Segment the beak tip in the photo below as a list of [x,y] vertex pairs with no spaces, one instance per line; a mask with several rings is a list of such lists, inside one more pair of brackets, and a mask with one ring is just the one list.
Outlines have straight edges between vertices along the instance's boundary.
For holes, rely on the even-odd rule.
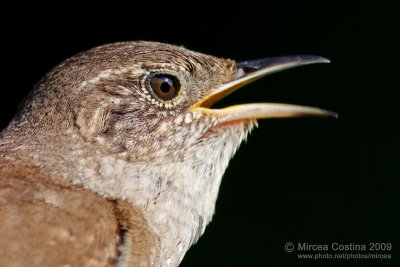
[[310,64],[317,63],[331,63],[330,59],[320,56],[312,56],[302,55],[304,56],[300,56],[300,58],[301,60]]
[[326,111],[326,113],[325,114],[330,117],[337,119],[339,119],[339,114],[335,113],[337,112],[330,111]]
[[330,110],[323,109],[312,107],[302,106],[300,106],[298,107],[305,108],[310,112],[306,112],[305,115],[312,115],[317,116],[328,117],[336,119],[338,119],[339,116],[338,113],[335,112]]
[[327,58],[323,57],[319,57],[321,58],[321,61],[319,62],[324,63],[331,63],[331,60]]
[[322,59],[321,63],[331,63],[331,60],[327,58],[322,57]]

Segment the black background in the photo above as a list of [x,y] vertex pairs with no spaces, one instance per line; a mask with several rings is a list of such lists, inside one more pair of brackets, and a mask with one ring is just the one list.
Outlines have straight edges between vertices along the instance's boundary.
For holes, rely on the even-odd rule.
[[[316,106],[339,112],[339,119],[306,118],[262,121],[234,158],[224,176],[214,218],[199,242],[190,249],[181,266],[289,266],[314,264],[323,265],[395,265],[398,254],[399,220],[398,180],[400,176],[399,111],[399,62],[395,54],[399,48],[395,43],[400,25],[395,19],[395,8],[380,1],[380,5],[354,1],[343,4],[328,1],[268,2],[253,3],[249,1],[235,3],[199,2],[138,4],[133,1],[129,3],[97,3],[85,8],[81,4],[30,6],[25,5],[3,8],[4,15],[1,19],[1,52],[2,78],[0,104],[0,128],[4,128],[11,119],[22,99],[47,70],[76,53],[109,42],[132,40],[151,40],[183,45],[190,49],[218,56],[241,60],[289,54],[317,54],[331,59],[331,64],[307,66],[272,75],[246,87],[221,102],[219,106],[249,102],[284,102]],[[283,246],[288,241],[315,244],[389,242],[393,243],[392,260],[298,260],[295,252],[286,253]]]

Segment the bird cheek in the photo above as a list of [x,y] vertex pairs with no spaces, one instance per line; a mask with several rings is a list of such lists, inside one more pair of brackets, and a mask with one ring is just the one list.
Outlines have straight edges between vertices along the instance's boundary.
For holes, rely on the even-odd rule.
[[108,107],[104,105],[94,108],[90,105],[85,106],[87,107],[81,109],[78,113],[76,119],[76,124],[79,128],[80,132],[85,138],[89,139],[94,137],[105,131],[107,122],[109,120],[110,114]]

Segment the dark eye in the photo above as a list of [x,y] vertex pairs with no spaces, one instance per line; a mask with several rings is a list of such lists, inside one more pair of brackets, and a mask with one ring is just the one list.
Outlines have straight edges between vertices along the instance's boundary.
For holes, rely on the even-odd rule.
[[154,95],[161,99],[161,100],[166,101],[173,99],[178,94],[180,87],[180,85],[176,78],[170,75],[160,74],[161,75],[156,75],[151,78],[150,81],[150,85],[152,92],[153,90]]

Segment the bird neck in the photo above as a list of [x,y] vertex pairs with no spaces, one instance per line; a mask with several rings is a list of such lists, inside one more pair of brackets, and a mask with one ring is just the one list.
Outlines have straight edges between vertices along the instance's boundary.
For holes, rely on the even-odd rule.
[[[143,213],[151,229],[159,239],[158,259],[162,266],[177,266],[190,246],[202,235],[207,225],[211,220],[213,215],[219,187],[223,173],[228,164],[229,157],[202,156],[203,152],[199,151],[182,161],[159,164],[128,163],[123,160],[110,156],[104,156],[102,160],[96,163],[98,176],[105,178],[93,180],[89,183],[81,184],[88,189],[110,197],[126,200]],[[81,164],[88,166],[95,163],[82,160]],[[228,155],[234,152],[224,152]]]
[[[42,167],[51,173],[53,177],[61,177],[59,182],[84,188],[107,198],[126,201],[142,213],[150,229],[158,238],[158,253],[157,257],[161,266],[177,266],[190,246],[203,234],[205,228],[212,218],[222,176],[231,158],[250,129],[242,126],[232,130],[224,135],[199,145],[188,147],[183,156],[178,159],[171,159],[161,163],[153,161],[139,162],[131,162],[128,158],[120,157],[98,148],[98,144],[92,145],[88,142],[84,142],[79,135],[71,134],[67,137],[58,137],[62,146],[57,149],[54,141],[38,145],[34,143],[19,142],[15,134],[5,133],[4,136],[12,136],[13,138],[2,138],[1,145],[12,149],[18,157],[31,164]],[[47,140],[55,140],[53,136]]]

